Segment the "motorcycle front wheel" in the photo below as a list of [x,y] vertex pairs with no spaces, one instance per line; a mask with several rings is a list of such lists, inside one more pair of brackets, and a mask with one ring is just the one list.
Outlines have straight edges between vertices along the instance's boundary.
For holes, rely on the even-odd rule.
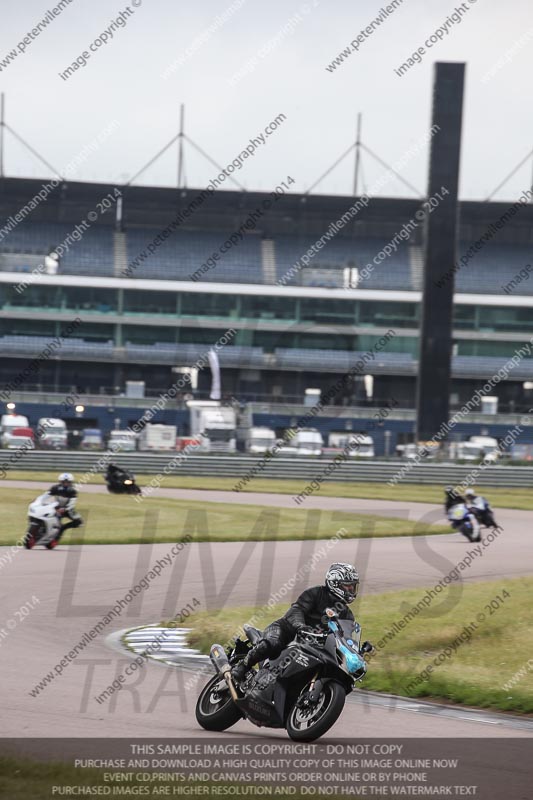
[[295,741],[309,742],[317,739],[329,730],[339,717],[344,707],[346,695],[345,689],[335,681],[329,681],[324,686],[316,702],[306,704],[305,696],[310,687],[306,686],[288,715],[285,727],[290,738]]
[[474,542],[474,533],[472,525],[469,523],[464,523],[459,530],[470,542]]
[[216,675],[209,681],[200,694],[196,706],[196,720],[205,730],[218,731],[226,730],[243,717],[234,703],[225,680],[220,675]]
[[39,535],[40,529],[40,525],[35,522],[31,523],[25,536],[23,542],[25,549],[32,549],[35,545],[40,537]]

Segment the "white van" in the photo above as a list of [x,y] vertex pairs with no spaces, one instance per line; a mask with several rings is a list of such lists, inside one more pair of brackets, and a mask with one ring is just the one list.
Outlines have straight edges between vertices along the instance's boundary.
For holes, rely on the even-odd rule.
[[63,420],[56,418],[42,418],[38,420],[37,433],[37,443],[40,448],[47,449],[54,449],[58,450],[67,448],[67,431],[66,424]]
[[272,449],[276,441],[275,431],[267,427],[262,427],[252,427],[249,429],[247,441],[247,451],[250,453],[263,454]]
[[451,442],[449,450],[450,458],[455,460],[476,461],[483,459],[487,462],[496,462],[500,455],[497,441],[494,437],[480,436],[472,436],[468,441],[458,442]]
[[124,430],[113,430],[110,434],[108,444],[108,449],[115,451],[130,452],[135,451],[137,447],[137,434],[132,431]]
[[294,438],[297,449],[299,455],[321,456],[322,454],[324,444],[323,437],[317,429],[313,428],[309,428],[307,429],[300,429]]
[[328,446],[329,454],[333,455],[346,450],[348,456],[352,457],[371,458],[375,456],[374,443],[372,437],[365,434],[344,432],[340,433],[330,433],[328,441]]
[[500,455],[500,452],[497,439],[493,437],[480,435],[475,435],[470,437],[469,441],[470,443],[478,446],[480,450],[480,456],[486,460],[495,462]]

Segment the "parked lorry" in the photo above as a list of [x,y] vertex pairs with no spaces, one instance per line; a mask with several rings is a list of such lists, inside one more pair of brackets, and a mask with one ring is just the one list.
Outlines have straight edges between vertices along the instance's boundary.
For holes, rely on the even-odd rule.
[[139,450],[146,451],[173,451],[176,449],[177,429],[175,425],[155,424],[147,423],[139,434],[138,445]]
[[190,414],[190,437],[201,440],[201,449],[208,452],[231,453],[236,452],[237,430],[236,413],[234,407],[221,405],[218,401],[193,401],[187,403]]
[[67,448],[67,437],[68,439],[66,424],[63,420],[56,418],[39,418],[37,428],[37,446],[44,449],[53,449],[58,450]]
[[[29,428],[29,422],[26,416],[15,414],[5,414],[1,416],[0,425],[0,446],[4,448],[9,448],[15,429]],[[20,442],[16,442],[16,447],[20,446]]]
[[9,449],[35,449],[35,438],[33,430],[29,427],[21,427],[19,428],[14,428],[10,434],[8,442],[5,446]]

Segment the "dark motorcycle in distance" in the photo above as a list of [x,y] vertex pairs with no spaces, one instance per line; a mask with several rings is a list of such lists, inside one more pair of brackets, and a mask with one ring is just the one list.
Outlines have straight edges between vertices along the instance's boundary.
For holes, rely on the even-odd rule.
[[141,488],[136,484],[134,475],[126,470],[110,464],[107,469],[105,477],[107,488],[110,493],[119,494],[125,494],[136,495],[141,494]]
[[366,674],[367,666],[362,656],[373,649],[368,641],[359,647],[360,625],[340,619],[332,609],[327,609],[324,630],[315,632],[307,630],[298,633],[296,639],[287,646],[277,659],[263,661],[257,671],[252,670],[236,685],[231,676],[231,667],[245,657],[250,648],[261,636],[260,631],[247,625],[243,625],[248,641],[237,639],[234,646],[226,653],[221,645],[213,644],[210,656],[217,673],[207,684],[201,692],[196,705],[196,719],[203,728],[210,731],[224,731],[243,718],[259,727],[284,728],[293,741],[307,742],[315,740],[327,732],[339,717],[344,707],[346,697]]

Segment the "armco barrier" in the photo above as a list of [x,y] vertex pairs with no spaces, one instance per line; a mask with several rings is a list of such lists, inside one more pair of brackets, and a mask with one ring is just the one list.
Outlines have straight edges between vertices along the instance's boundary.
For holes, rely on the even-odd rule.
[[[263,468],[259,470],[262,459],[256,456],[190,455],[172,467],[168,474],[188,476],[215,476],[236,478],[236,483],[256,467],[256,477],[310,481],[323,475],[325,481],[360,482],[376,482],[385,483],[396,475],[407,462],[396,461],[357,460],[344,462],[326,476],[328,465],[332,463],[331,459],[315,458],[287,458],[279,457],[267,460]],[[533,487],[533,467],[491,465],[483,469],[476,465],[447,463],[417,464],[410,469],[398,483],[452,485],[460,483],[475,470],[479,470],[475,481],[476,485],[511,487]],[[1,470],[5,469],[8,480],[10,470],[48,471],[71,471],[78,477],[100,463],[102,467],[97,472],[104,472],[106,454],[101,452],[59,451],[26,451],[20,459],[15,459],[15,451],[0,450],[0,477],[4,474]],[[163,473],[165,467],[177,454],[156,454],[136,452],[110,456],[106,458],[139,474],[154,474]],[[247,488],[253,488],[253,480],[246,484]]]

